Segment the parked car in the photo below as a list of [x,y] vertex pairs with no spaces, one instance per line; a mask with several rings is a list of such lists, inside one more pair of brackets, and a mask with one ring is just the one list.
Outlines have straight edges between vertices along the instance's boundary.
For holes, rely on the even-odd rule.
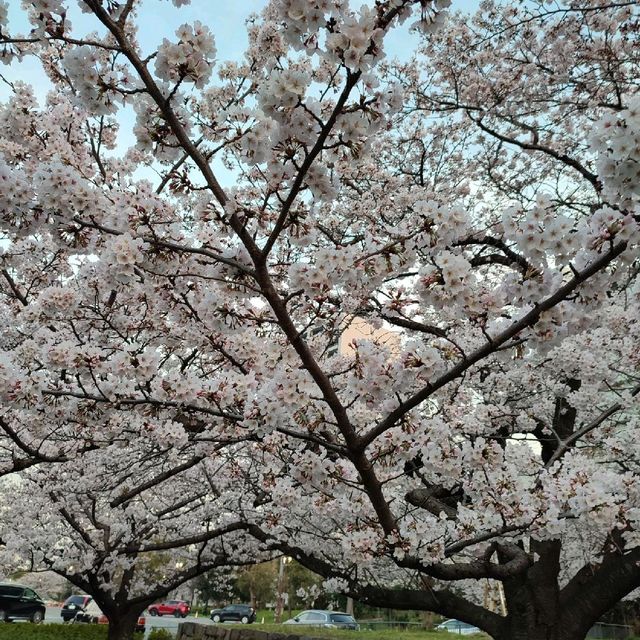
[[240,622],[243,624],[249,624],[254,622],[256,618],[256,613],[250,605],[244,604],[232,604],[220,609],[215,609],[210,612],[210,619],[217,623],[220,622],[235,621]]
[[436,626],[436,630],[443,631],[447,631],[454,634],[465,635],[478,634],[483,632],[478,628],[470,624],[453,619],[450,619]]
[[18,584],[6,583],[0,584],[0,621],[7,622],[17,619],[25,619],[35,623],[39,623],[43,621],[45,617],[46,607],[44,601],[34,590],[29,587]]
[[181,617],[184,618],[190,613],[190,607],[187,602],[180,600],[169,600],[165,602],[153,604],[148,607],[148,613],[152,616],[172,615],[177,618]]
[[63,604],[61,611],[61,616],[65,622],[69,622],[75,618],[77,613],[85,608],[91,600],[91,596],[86,595],[76,594],[67,598]]
[[302,612],[293,618],[286,621],[282,624],[293,625],[301,625],[328,628],[339,628],[353,630],[359,630],[359,625],[352,615],[343,612],[326,610],[308,610]]
[[[109,624],[108,619],[94,600],[90,599],[86,606],[81,610],[77,612],[73,622],[77,623]],[[140,616],[137,621],[135,630],[144,632],[145,630],[146,620],[144,616]]]

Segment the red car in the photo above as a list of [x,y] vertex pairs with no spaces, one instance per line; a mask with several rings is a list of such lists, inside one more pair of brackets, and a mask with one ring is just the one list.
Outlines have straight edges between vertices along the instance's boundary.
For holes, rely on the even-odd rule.
[[184,618],[190,613],[190,607],[187,602],[179,600],[170,600],[163,603],[154,604],[148,607],[149,615],[153,616],[172,615],[177,618],[181,617]]

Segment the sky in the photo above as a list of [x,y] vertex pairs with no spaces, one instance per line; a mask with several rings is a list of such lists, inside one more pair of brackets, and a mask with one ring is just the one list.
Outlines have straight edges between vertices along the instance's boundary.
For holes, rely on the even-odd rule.
[[[140,7],[137,22],[139,26],[139,41],[146,56],[156,50],[163,38],[175,41],[175,31],[178,26],[198,20],[210,27],[215,37],[218,61],[231,60],[241,60],[247,45],[245,22],[248,16],[259,11],[267,4],[267,0],[192,0],[190,5],[177,8],[168,0],[145,0]],[[0,65],[0,75],[10,82],[18,80],[26,81],[34,87],[37,98],[42,102],[51,86],[41,68],[38,60],[27,56],[23,61],[6,66]],[[417,35],[408,32],[409,20],[403,27],[394,29],[385,39],[385,48],[388,58],[408,59],[418,42]],[[96,18],[79,10],[76,0],[67,0],[66,4],[69,8],[68,18],[72,22],[74,36],[80,37],[93,31],[104,32]],[[21,6],[21,0],[9,0],[9,33],[27,35],[31,27]],[[117,153],[133,143],[132,129],[135,117],[130,106],[119,112],[118,117],[121,127]],[[451,10],[472,11],[479,5],[479,0],[453,0]],[[0,81],[0,102],[4,102],[10,95],[10,87]],[[352,7],[357,8],[362,4],[373,4],[373,0],[351,0]],[[225,175],[225,170],[219,166],[218,171]]]
[[[174,30],[183,23],[198,20],[209,26],[215,35],[218,54],[218,60],[237,59],[241,58],[247,43],[244,21],[252,13],[258,11],[266,4],[265,0],[193,0],[191,5],[177,8],[168,0],[146,0],[142,5],[139,16],[139,38],[144,51],[151,52],[158,47],[163,38],[175,39]],[[49,85],[36,60],[25,58],[22,63],[13,64],[8,67],[0,65],[0,74],[11,81],[20,79],[25,80],[35,87],[39,96],[43,96]],[[94,30],[101,31],[100,26],[95,18],[80,11],[75,0],[68,0],[69,14],[75,35],[85,34]],[[27,34],[31,28],[28,22],[20,0],[9,0],[9,28],[12,35],[18,33]],[[7,97],[7,89],[3,86],[0,90],[0,101]]]
[[[219,60],[241,59],[247,43],[244,21],[251,13],[258,12],[266,5],[266,0],[192,0],[190,5],[177,8],[167,0],[147,0],[142,4],[138,21],[140,42],[146,53],[155,50],[163,38],[174,39],[174,31],[181,24],[198,20],[209,26],[215,36]],[[23,79],[35,86],[39,95],[43,95],[49,85],[36,60],[26,59],[22,63],[4,67],[0,64],[0,73],[9,80]],[[390,33],[386,41],[386,50],[389,57],[406,58],[417,41],[405,28]],[[84,34],[99,28],[97,20],[91,16],[80,12],[74,0],[68,0],[69,14],[76,34]],[[21,0],[9,0],[9,27],[11,33],[28,33],[30,26],[21,7]],[[473,10],[479,4],[479,0],[453,0],[452,9],[467,11]],[[7,97],[7,87],[0,87],[0,101]],[[357,0],[351,0],[355,8],[360,4]]]

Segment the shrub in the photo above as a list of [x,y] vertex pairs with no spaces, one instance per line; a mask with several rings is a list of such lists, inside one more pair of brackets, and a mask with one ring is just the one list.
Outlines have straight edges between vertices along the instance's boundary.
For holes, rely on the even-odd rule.
[[4,624],[0,626],[0,640],[107,640],[107,625],[73,625],[51,624],[40,625],[26,624]]
[[174,640],[174,635],[170,632],[165,629],[153,629],[146,640]]
[[[37,624],[0,624],[0,640],[107,640],[108,625],[78,624],[50,624],[38,625]],[[155,635],[151,633],[150,640],[174,640],[172,635]],[[138,632],[133,636],[138,640],[142,640],[143,634]]]

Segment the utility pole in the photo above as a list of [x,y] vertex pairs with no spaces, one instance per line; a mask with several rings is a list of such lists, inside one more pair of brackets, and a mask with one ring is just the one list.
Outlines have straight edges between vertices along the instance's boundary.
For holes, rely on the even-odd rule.
[[353,598],[349,597],[347,597],[346,602],[346,611],[344,611],[348,614],[353,615],[354,611],[354,602]]
[[291,561],[291,557],[282,556],[279,560],[279,564],[277,584],[276,603],[274,615],[274,620],[276,624],[282,623],[282,616],[286,599],[289,595],[285,593],[285,566]]

